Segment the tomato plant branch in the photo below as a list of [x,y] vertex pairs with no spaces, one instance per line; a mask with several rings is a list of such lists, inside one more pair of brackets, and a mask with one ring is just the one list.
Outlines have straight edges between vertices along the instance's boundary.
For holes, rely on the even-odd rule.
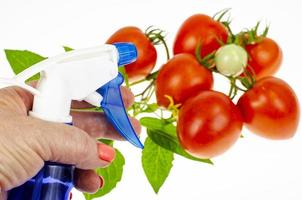
[[147,79],[141,79],[141,80],[133,82],[130,84],[130,87],[141,83],[147,81]]

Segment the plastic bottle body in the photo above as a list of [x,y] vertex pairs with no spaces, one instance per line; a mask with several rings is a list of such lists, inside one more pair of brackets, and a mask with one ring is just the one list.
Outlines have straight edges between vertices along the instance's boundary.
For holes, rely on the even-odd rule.
[[[72,100],[82,100],[88,97],[89,102],[92,102],[98,106],[103,106],[108,119],[121,134],[133,144],[141,148],[143,147],[132,126],[127,116],[119,89],[120,85],[123,81],[122,76],[118,74],[118,66],[128,64],[135,61],[137,57],[137,51],[135,45],[128,43],[118,43],[113,45],[105,45],[93,48],[73,51],[45,60],[26,70],[19,74],[13,79],[9,81],[10,85],[16,85],[28,90],[35,95],[31,116],[45,120],[72,125],[72,119],[70,115],[70,106]],[[46,162],[44,166],[37,175],[22,185],[9,191],[8,200],[68,200],[70,191],[73,187],[74,172],[75,166]],[[41,79],[36,89],[28,86],[22,82],[38,72],[41,72]],[[106,100],[102,101],[102,96],[106,96]]]
[[46,162],[44,166],[37,175],[22,185],[9,191],[8,196],[8,200],[65,200],[69,200],[69,194],[74,185],[73,183],[74,179],[74,171],[75,167],[71,165],[67,165],[49,162]]

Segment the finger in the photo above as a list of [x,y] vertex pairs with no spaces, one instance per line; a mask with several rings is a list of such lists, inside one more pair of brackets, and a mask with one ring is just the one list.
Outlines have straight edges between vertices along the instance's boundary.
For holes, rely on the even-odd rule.
[[25,91],[20,88],[16,87],[8,87],[0,90],[0,97],[1,95],[0,104],[0,109],[1,111],[6,110],[10,112],[11,113],[15,113],[21,115],[27,115],[27,109],[30,108],[31,108],[32,96],[28,95],[27,94]]
[[[26,111],[27,112],[32,109],[33,95],[29,92],[19,87],[12,87],[17,93],[22,100],[24,104]],[[35,88],[37,84],[37,81],[32,81],[27,84]]]
[[30,127],[35,127],[31,129],[31,133],[36,135],[28,138],[35,138],[38,142],[31,145],[42,158],[43,160],[75,165],[77,167],[81,169],[93,169],[98,167],[102,167],[108,165],[114,159],[115,155],[115,150],[111,147],[101,143],[99,143],[82,130],[72,126],[62,124],[43,121],[38,119],[30,118],[26,125]]
[[7,192],[6,191],[2,191],[0,187],[0,199],[3,200],[7,199]]
[[134,102],[134,94],[130,91],[131,90],[127,88],[122,86],[121,89],[120,89],[124,104],[126,108],[131,107]]
[[73,100],[71,106],[71,108],[76,109],[93,108],[94,106],[84,101],[79,101]]
[[[27,112],[32,109],[33,96],[31,93],[19,87],[11,86],[13,87],[10,87],[4,88],[0,90],[1,96],[1,98],[0,103],[4,105],[6,109],[10,109],[12,112],[24,115],[27,115]],[[32,82],[28,84],[32,86],[33,87],[35,87],[36,83],[37,82]]]
[[[130,107],[133,103],[134,101],[134,97],[133,93],[127,88],[122,86],[121,87],[120,89],[124,104],[126,108]],[[73,101],[72,104],[72,108],[78,109],[85,108],[90,108],[94,107],[90,104],[84,101]]]
[[[118,140],[123,140],[123,137],[119,134],[117,132],[114,128],[107,120],[103,113],[97,112],[72,112],[73,122],[74,126],[75,126],[83,130],[88,133],[91,137],[98,138],[104,138]],[[130,120],[133,127],[136,133],[139,135],[141,131],[141,127],[139,121],[134,118],[131,117]]]
[[83,192],[91,193],[95,193],[98,189],[102,188],[104,184],[104,181],[102,177],[98,176],[96,172],[93,170],[86,170],[76,169],[75,174],[75,187],[79,190]]

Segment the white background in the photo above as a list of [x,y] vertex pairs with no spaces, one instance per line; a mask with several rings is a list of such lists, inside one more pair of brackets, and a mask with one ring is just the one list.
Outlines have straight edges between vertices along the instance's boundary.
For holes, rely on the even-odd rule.
[[[232,7],[233,26],[236,31],[253,26],[258,19],[271,24],[269,35],[279,42],[284,52],[284,58],[283,65],[277,75],[287,81],[295,90],[301,100],[302,83],[301,76],[301,23],[302,15],[300,11],[302,7],[299,0],[293,1],[260,0],[246,1],[193,0],[177,1],[151,0],[114,0],[106,1],[94,0],[80,1],[72,0],[68,1],[56,0],[43,1],[39,0],[8,0],[0,0],[0,77],[13,76],[2,49],[27,49],[48,56],[62,52],[61,45],[69,45],[75,48],[82,48],[102,44],[117,29],[126,25],[134,25],[144,29],[151,25],[155,25],[164,29],[168,32],[168,43],[171,48],[177,29],[186,18],[195,13],[205,13],[211,15],[217,11],[227,7]],[[246,130],[242,130],[245,138],[240,140],[230,151],[214,160],[215,166],[208,165],[187,160],[177,156],[171,173],[158,195],[154,194],[142,170],[140,161],[141,157],[140,151],[134,148],[129,143],[117,144],[126,157],[126,164],[122,181],[114,191],[101,199],[107,200],[128,199],[137,200],[142,199],[149,200],[153,199],[164,200],[170,199],[241,200],[302,200],[302,136],[301,127],[293,139],[279,142],[266,140],[253,135]],[[217,81],[215,87],[220,90],[227,91],[223,81]],[[76,191],[73,199],[83,199],[82,195]],[[164,59],[162,48],[160,51],[161,55],[157,65],[162,63]]]

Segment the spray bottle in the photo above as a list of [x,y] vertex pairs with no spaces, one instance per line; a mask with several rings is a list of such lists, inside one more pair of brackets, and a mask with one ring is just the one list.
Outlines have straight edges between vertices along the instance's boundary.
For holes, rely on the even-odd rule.
[[[102,108],[107,119],[124,138],[137,147],[144,148],[136,134],[130,122],[123,103],[120,91],[120,86],[124,80],[122,75],[118,71],[118,66],[125,65],[135,61],[137,57],[136,47],[130,43],[117,43],[113,45],[104,45],[96,47],[66,52],[38,63],[20,73],[11,79],[0,79],[0,82],[9,85],[18,86],[31,92],[34,96],[33,107],[28,115],[45,120],[72,125],[72,118],[70,115],[70,109],[72,100],[85,101],[91,104]],[[44,167],[39,171],[37,175],[22,185],[9,191],[8,200],[68,200],[70,191],[73,187],[74,166],[57,163],[45,162]],[[36,88],[27,85],[25,81],[36,73],[40,73],[40,79]]]

